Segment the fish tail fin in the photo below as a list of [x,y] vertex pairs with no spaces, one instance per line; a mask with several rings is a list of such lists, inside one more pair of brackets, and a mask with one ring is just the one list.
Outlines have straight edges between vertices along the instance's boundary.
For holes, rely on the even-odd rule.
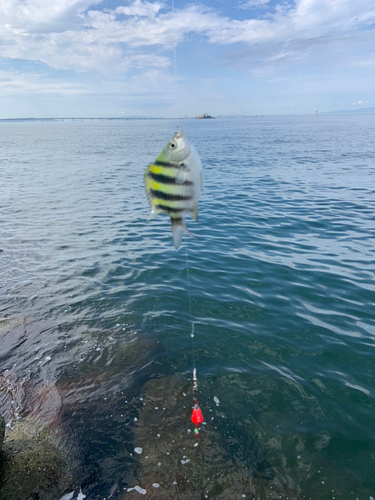
[[195,238],[195,236],[190,232],[186,226],[183,218],[171,218],[172,231],[173,237],[173,241],[175,249],[178,250],[180,247],[182,240],[183,232],[187,233],[191,237]]

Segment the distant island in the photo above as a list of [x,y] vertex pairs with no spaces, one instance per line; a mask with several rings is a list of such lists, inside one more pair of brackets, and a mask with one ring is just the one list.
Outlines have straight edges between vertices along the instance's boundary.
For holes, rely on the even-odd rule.
[[375,113],[375,107],[371,107],[373,108],[365,108],[353,110],[341,110],[326,112],[320,112],[319,114],[323,115],[334,114],[368,114]]

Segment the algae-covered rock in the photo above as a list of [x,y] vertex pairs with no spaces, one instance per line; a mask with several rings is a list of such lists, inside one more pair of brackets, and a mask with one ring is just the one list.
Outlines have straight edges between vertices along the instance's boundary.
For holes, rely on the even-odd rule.
[[33,419],[21,419],[7,434],[3,444],[3,468],[2,472],[3,478],[3,485],[0,490],[0,500],[27,500],[31,499],[52,500],[58,498],[71,486],[72,482],[65,459],[60,451],[53,441],[53,432]]
[[6,370],[0,374],[0,409],[7,423],[0,420],[0,437],[4,438],[0,460],[1,476],[0,500],[29,500],[27,499],[53,500],[71,486],[71,482],[66,461],[64,447],[59,430],[54,426],[48,425],[56,421],[55,415],[60,411],[61,403],[53,397],[56,392],[55,384],[46,384],[32,385],[27,376],[21,378],[13,371]]

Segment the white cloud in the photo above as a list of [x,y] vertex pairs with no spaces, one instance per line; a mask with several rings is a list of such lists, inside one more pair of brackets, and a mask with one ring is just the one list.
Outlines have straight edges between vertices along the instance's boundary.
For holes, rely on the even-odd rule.
[[163,3],[155,2],[154,3],[148,2],[142,2],[142,0],[136,0],[129,6],[121,6],[116,8],[115,11],[118,14],[122,14],[128,16],[141,16],[152,17],[156,15],[164,5]]
[[367,25],[375,22],[375,6],[372,0],[363,0],[357,3],[350,0],[302,0],[296,0],[295,4],[278,5],[274,14],[269,14],[266,19],[252,19],[240,21],[230,20],[221,23],[221,26],[214,26],[212,30],[208,30],[207,34],[211,42],[224,44],[233,43],[257,43],[271,41],[276,42],[300,39],[306,40],[323,36],[328,36],[332,37],[356,30],[361,23]]
[[101,2],[101,0],[53,0],[49,1],[43,0],[2,0],[0,4],[0,34],[4,35],[15,32],[20,34],[50,32],[78,28],[80,24],[77,15],[92,6]]
[[370,104],[370,101],[366,100],[367,101],[362,100],[358,100],[358,101],[352,103],[352,105],[359,105]]
[[84,85],[76,83],[70,83],[55,81],[46,81],[46,75],[42,73],[16,73],[8,71],[0,71],[0,96],[2,95],[6,96],[24,94],[51,94],[64,95],[66,96],[87,93],[87,89]]
[[[281,60],[298,59],[300,54],[319,46],[324,38],[331,41],[344,35],[354,33],[360,26],[370,28],[371,23],[375,22],[375,5],[372,0],[356,2],[348,0],[296,0],[294,4],[279,4],[273,13],[269,12],[266,18],[238,20],[223,16],[213,10],[200,5],[188,4],[172,13],[164,2],[136,0],[126,6],[120,6],[114,9],[99,10],[99,0],[55,0],[51,3],[44,0],[3,0],[0,4],[0,56],[7,58],[40,61],[56,69],[72,69],[79,72],[93,70],[105,73],[114,73],[140,67],[168,67],[168,54],[161,53],[177,46],[190,34],[205,37],[209,43],[220,45],[241,44],[252,48],[265,63],[278,65]],[[267,0],[248,0],[247,6],[264,5]],[[262,59],[262,50],[267,46],[267,58]],[[281,44],[289,44],[289,48],[283,48]]]

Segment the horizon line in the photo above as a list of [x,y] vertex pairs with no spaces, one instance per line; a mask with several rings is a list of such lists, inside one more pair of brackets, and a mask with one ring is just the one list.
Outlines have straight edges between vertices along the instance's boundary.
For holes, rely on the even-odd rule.
[[[197,119],[197,116],[171,117],[134,116],[114,117],[86,117],[78,116],[76,117],[27,117],[5,118],[0,118],[0,122],[25,121],[72,121],[79,120],[83,121],[106,120],[168,120]],[[331,114],[374,114],[374,111],[365,112],[360,110],[352,110],[342,111],[336,110],[338,111],[328,111],[316,113],[301,113],[279,114],[262,114],[258,113],[253,115],[229,114],[219,114],[215,116],[218,118],[234,117],[245,118],[251,118],[279,116],[315,116]]]

